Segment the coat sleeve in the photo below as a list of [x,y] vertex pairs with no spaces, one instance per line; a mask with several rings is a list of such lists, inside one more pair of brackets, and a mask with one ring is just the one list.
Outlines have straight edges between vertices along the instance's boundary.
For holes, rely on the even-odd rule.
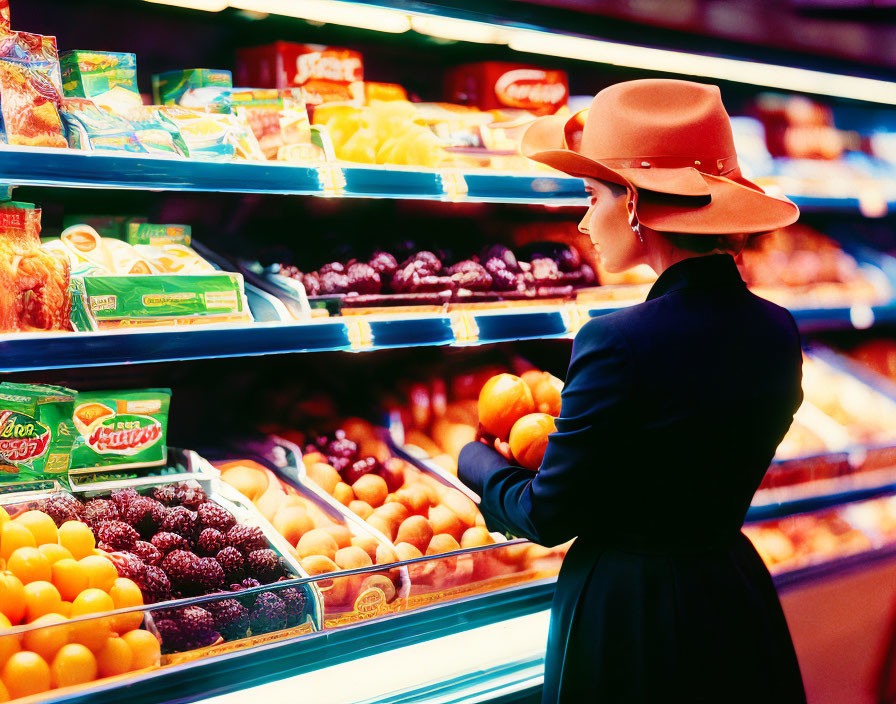
[[583,491],[589,493],[596,475],[605,470],[601,466],[602,450],[619,442],[619,430],[630,416],[630,401],[634,392],[629,368],[632,362],[624,339],[609,320],[596,318],[583,327],[575,339],[572,356],[562,396],[561,414],[556,421],[557,431],[550,436],[545,456],[537,474],[517,466],[508,465],[506,459],[493,449],[481,443],[470,443],[462,449],[458,465],[459,477],[483,498],[480,507],[489,528],[522,536],[544,545],[557,545],[582,534],[587,518],[580,509]]

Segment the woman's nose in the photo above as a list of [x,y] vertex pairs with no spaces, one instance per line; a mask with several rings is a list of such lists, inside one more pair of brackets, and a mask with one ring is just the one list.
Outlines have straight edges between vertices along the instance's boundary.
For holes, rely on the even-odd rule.
[[593,207],[589,207],[585,215],[578,225],[578,230],[583,234],[590,235],[590,221]]

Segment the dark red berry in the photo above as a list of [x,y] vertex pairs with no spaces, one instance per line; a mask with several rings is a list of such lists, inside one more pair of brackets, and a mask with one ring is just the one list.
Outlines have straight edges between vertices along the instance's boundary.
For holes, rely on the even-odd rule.
[[160,567],[165,571],[173,587],[177,589],[192,588],[196,582],[197,576],[197,564],[199,559],[194,553],[184,550],[174,550],[164,557]]
[[138,579],[134,580],[140,588],[146,603],[155,603],[171,599],[171,587],[169,578],[161,567],[152,565],[146,565],[143,575]]
[[94,498],[85,503],[82,513],[83,520],[89,525],[93,527],[104,521],[115,520],[119,520],[119,512],[117,506],[110,500],[98,498]]
[[133,527],[122,521],[104,521],[95,528],[95,532],[98,542],[102,542],[116,550],[131,550],[140,538],[139,534]]
[[261,529],[255,526],[249,526],[235,525],[226,534],[227,541],[229,545],[239,550],[243,555],[247,555],[254,550],[261,549],[267,547],[267,541]]
[[57,527],[68,521],[76,520],[81,520],[81,515],[83,508],[81,503],[73,497],[66,494],[59,494],[61,495],[51,497],[42,503],[41,510],[50,515]]
[[203,557],[198,560],[195,571],[196,573],[196,581],[201,590],[207,593],[220,589],[224,583],[225,577],[224,570],[214,557]]
[[258,594],[250,613],[250,627],[253,635],[276,631],[285,628],[287,623],[286,606],[282,599],[269,592]]
[[137,541],[133,549],[133,553],[139,557],[146,565],[159,565],[163,557],[162,552],[156,547],[149,542],[143,541]]
[[212,616],[214,620],[214,628],[227,640],[240,639],[246,637],[249,624],[249,610],[236,599],[223,599],[218,601],[208,603],[203,606]]
[[248,571],[259,580],[263,583],[269,583],[275,581],[285,573],[283,561],[275,551],[266,548],[250,552],[247,558]]
[[188,550],[191,546],[191,542],[186,539],[182,536],[175,533],[167,532],[158,532],[150,541],[152,545],[164,555],[174,550],[181,549]]
[[370,456],[354,462],[343,470],[342,477],[345,482],[351,485],[355,483],[358,479],[366,474],[376,471],[379,465],[378,461],[374,457]]
[[163,520],[166,510],[161,503],[148,497],[141,496],[124,509],[121,515],[121,519],[133,527],[144,537],[150,537],[157,532]]
[[198,522],[197,514],[184,506],[174,506],[167,509],[161,525],[162,531],[175,533],[191,541],[195,535]]
[[244,571],[245,561],[239,550],[233,547],[229,546],[219,551],[216,556],[218,562],[224,571],[226,580],[233,582],[242,578]]
[[112,491],[109,498],[115,504],[119,514],[123,513],[125,508],[140,496],[136,490],[132,488],[126,488]]
[[202,488],[194,482],[183,482],[176,485],[175,490],[175,500],[182,505],[192,509],[194,509],[207,500],[207,496]]
[[176,499],[175,485],[166,485],[159,487],[155,487],[152,492],[153,498],[166,506],[169,506],[175,503]]
[[232,514],[219,505],[210,501],[201,504],[197,509],[198,518],[202,526],[209,528],[213,528],[225,533],[236,524],[236,520]]
[[198,554],[207,555],[215,555],[226,546],[226,537],[222,532],[214,528],[205,528],[199,535],[196,546]]

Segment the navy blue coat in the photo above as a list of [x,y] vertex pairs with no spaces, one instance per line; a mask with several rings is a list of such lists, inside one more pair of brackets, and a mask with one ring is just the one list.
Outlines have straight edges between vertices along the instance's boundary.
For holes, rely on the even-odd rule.
[[785,310],[748,292],[730,255],[691,258],[671,266],[658,278],[645,303],[590,320],[577,334],[562,398],[562,409],[538,474],[516,467],[483,443],[467,444],[459,458],[459,477],[482,496],[481,508],[489,528],[522,536],[547,546],[575,539],[557,581],[546,660],[544,702],[655,703],[661,702],[790,703],[805,701],[797,660],[772,579],[755,550],[740,530],[751,500],[802,399],[800,339],[792,316]]

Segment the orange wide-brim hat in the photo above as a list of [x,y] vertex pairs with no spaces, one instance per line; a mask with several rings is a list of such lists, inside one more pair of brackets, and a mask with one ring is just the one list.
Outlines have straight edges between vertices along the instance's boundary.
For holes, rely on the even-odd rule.
[[787,198],[771,196],[740,174],[729,118],[717,86],[670,79],[647,79],[619,83],[598,92],[590,107],[570,117],[550,116],[536,119],[524,133],[521,149],[524,156],[576,177],[589,177],[622,185],[636,193],[636,211],[639,222],[660,232],[719,235],[764,233],[793,223],[800,217],[798,207]]

